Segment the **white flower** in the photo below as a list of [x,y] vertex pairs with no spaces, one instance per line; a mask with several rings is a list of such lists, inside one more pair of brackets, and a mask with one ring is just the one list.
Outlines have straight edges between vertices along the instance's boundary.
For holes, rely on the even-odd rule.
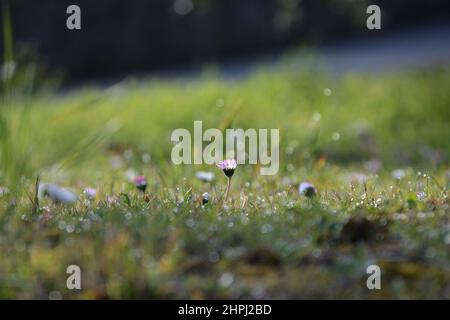
[[39,194],[41,198],[46,196],[50,198],[54,201],[60,203],[66,203],[64,204],[74,203],[77,199],[76,195],[71,191],[67,189],[62,188],[54,184],[44,184],[39,187]]
[[317,192],[317,191],[313,184],[309,182],[302,182],[299,186],[299,193],[307,197],[314,197]]
[[210,196],[208,192],[204,192],[206,193],[203,193],[202,198],[202,204],[204,205],[208,203],[210,199]]
[[142,176],[135,176],[134,179],[134,183],[136,187],[137,188],[143,192],[145,193],[145,191],[147,187],[147,182],[146,177],[141,175]]
[[235,170],[237,166],[237,163],[235,159],[231,159],[227,160],[224,160],[219,162],[217,166],[221,169],[224,170]]
[[397,169],[397,170],[392,171],[391,176],[392,174],[392,177],[398,180],[399,180],[405,177],[406,173],[405,170],[401,169]]
[[221,169],[228,178],[230,178],[233,176],[234,172],[237,167],[237,163],[235,159],[229,159],[221,161],[217,164],[217,167]]
[[213,172],[199,171],[197,172],[196,173],[196,178],[204,182],[210,182],[214,180],[215,178],[215,174]]
[[423,192],[417,192],[416,194],[417,200],[421,201],[425,199],[426,197],[426,196],[425,192],[421,191]]
[[85,198],[91,199],[95,199],[97,194],[97,193],[96,189],[88,187],[84,189],[83,194],[87,197]]

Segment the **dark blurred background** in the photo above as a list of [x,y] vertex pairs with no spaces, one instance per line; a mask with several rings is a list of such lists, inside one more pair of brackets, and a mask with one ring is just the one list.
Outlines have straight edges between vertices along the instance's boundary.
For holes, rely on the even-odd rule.
[[[415,0],[381,0],[377,1],[353,0],[131,0],[15,0],[10,2],[15,49],[25,55],[32,55],[51,68],[65,70],[67,78],[72,80],[134,72],[146,72],[167,67],[182,66],[247,56],[277,53],[287,48],[302,45],[319,45],[343,39],[377,36],[396,29],[450,20],[450,1],[436,0],[423,1]],[[369,33],[366,27],[366,7],[371,4],[378,4],[382,9],[382,30]],[[82,30],[73,31],[66,29],[66,7],[74,3],[81,7]]]

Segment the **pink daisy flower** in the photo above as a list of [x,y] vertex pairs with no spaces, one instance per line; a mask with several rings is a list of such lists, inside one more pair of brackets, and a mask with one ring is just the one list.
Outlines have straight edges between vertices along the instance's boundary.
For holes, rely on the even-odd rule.
[[142,192],[146,192],[145,191],[147,187],[147,181],[145,177],[146,176],[136,176],[134,179],[134,183],[137,189],[141,190]]
[[224,172],[224,173],[228,179],[228,182],[226,190],[224,197],[224,201],[227,201],[230,192],[231,184],[231,179],[237,166],[237,163],[235,159],[229,159],[221,161],[216,165]]
[[202,198],[202,204],[205,205],[209,202],[210,198],[210,196],[208,192],[204,192],[206,193],[203,193]]
[[309,182],[302,182],[299,186],[299,192],[300,194],[305,196],[311,198],[315,196],[317,192],[317,190],[313,184]]
[[97,194],[97,193],[96,189],[88,187],[86,188],[85,188],[83,192],[86,197],[86,198],[91,199],[95,199]]
[[237,163],[235,159],[228,159],[226,160],[220,161],[217,165],[225,174],[228,177],[232,177],[237,166]]

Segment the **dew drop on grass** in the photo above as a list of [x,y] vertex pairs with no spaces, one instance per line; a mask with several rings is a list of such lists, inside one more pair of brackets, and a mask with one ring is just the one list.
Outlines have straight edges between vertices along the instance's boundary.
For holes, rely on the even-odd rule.
[[223,274],[222,274],[220,278],[219,277],[219,282],[222,287],[228,287],[232,284],[234,280],[234,275],[228,272]]
[[146,153],[142,155],[142,162],[146,164],[148,164],[151,160],[151,156],[148,154]]
[[321,250],[317,248],[312,251],[312,256],[316,258],[319,258],[320,257],[322,252],[321,251]]
[[408,220],[408,216],[406,214],[400,213],[396,213],[393,215],[393,219],[396,220],[402,221],[406,221]]
[[211,252],[208,256],[208,260],[212,263],[216,263],[218,262],[220,257],[218,253],[215,251]]
[[123,156],[126,160],[130,161],[133,157],[133,153],[132,150],[128,149],[124,151]]
[[255,299],[260,299],[264,296],[265,292],[264,287],[261,285],[257,285],[251,290],[251,294],[254,300]]
[[329,88],[324,88],[323,93],[325,96],[331,96],[332,92],[333,91]]
[[303,247],[308,247],[311,243],[311,238],[307,237],[309,238],[306,238],[302,240],[300,240],[300,246]]
[[321,120],[321,114],[317,112],[315,112],[312,117],[315,122],[317,122]]
[[75,243],[75,239],[73,237],[70,237],[66,238],[66,239],[64,243],[67,247],[70,247],[74,245]]
[[221,98],[220,98],[216,100],[216,106],[220,108],[224,106],[225,104],[224,100]]
[[332,139],[335,141],[338,141],[340,138],[340,134],[338,132],[334,132],[332,135]]
[[60,230],[64,230],[66,227],[66,222],[64,221],[59,221],[58,223],[58,227]]
[[65,230],[66,228],[66,232],[71,233],[73,233],[75,231],[75,227],[71,224],[67,224]]
[[273,227],[269,224],[264,224],[261,228],[261,232],[264,233],[270,233],[273,229]]
[[294,148],[292,146],[288,146],[285,151],[287,155],[292,155],[294,151]]

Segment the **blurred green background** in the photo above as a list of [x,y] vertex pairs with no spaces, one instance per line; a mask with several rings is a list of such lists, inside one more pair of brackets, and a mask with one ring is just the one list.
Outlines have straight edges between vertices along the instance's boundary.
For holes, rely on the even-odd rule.
[[[0,298],[13,299],[227,298],[242,299],[354,298],[365,299],[448,299],[450,295],[450,235],[448,194],[449,172],[450,70],[448,64],[448,26],[417,27],[413,38],[409,29],[381,37],[378,42],[354,40],[320,48],[292,48],[269,59],[257,55],[231,64],[205,59],[198,67],[176,66],[173,72],[147,72],[144,62],[136,75],[128,65],[130,71],[117,76],[114,63],[108,61],[111,73],[100,68],[84,79],[74,77],[68,64],[65,83],[58,67],[49,68],[36,56],[22,58],[14,33],[15,16],[8,13],[5,0],[2,9],[3,54],[0,115]],[[280,172],[273,176],[259,176],[257,166],[239,165],[232,180],[231,200],[223,205],[226,177],[214,166],[174,166],[170,160],[172,130],[179,128],[193,129],[193,120],[202,120],[205,128],[280,128]],[[38,195],[37,188],[47,182],[71,189],[78,199],[74,204],[62,204]],[[369,291],[366,286],[366,268],[375,263],[382,269],[382,290]],[[82,269],[82,291],[66,289],[66,268],[73,263]],[[298,193],[298,184],[308,179],[319,191],[313,199]],[[146,197],[135,188],[131,179],[136,174],[147,176],[148,185]],[[215,172],[215,179],[205,183],[194,177],[199,170]],[[98,191],[92,200],[83,191],[88,186]],[[201,194],[210,192],[210,203],[201,205]],[[113,49],[100,56],[113,57]]]

